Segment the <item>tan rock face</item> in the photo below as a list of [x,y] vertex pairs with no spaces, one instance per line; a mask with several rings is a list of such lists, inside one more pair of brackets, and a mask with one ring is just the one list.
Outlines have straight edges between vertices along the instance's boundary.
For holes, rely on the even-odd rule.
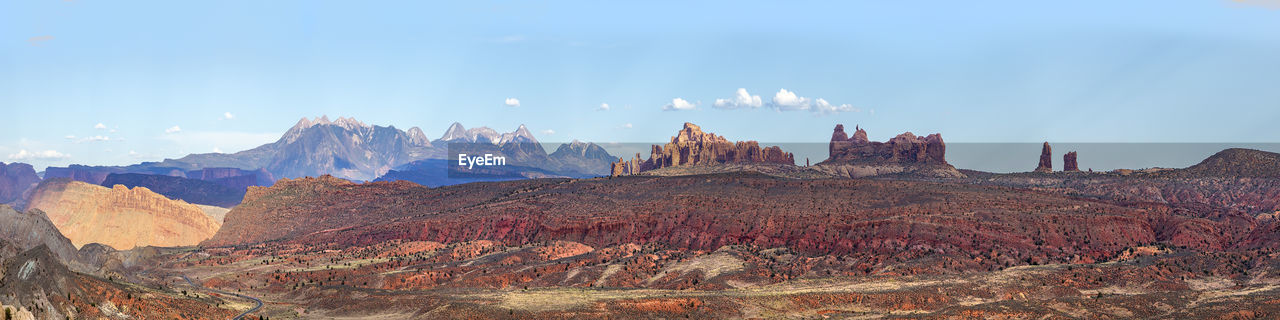
[[212,219],[198,206],[179,200],[172,200],[142,187],[130,189],[120,185],[110,188],[69,180],[53,180],[40,184],[31,194],[28,207],[45,211],[51,221],[77,248],[89,243],[101,243],[123,251],[139,246],[181,246],[194,245],[213,236],[222,223]]
[[638,153],[630,162],[621,158],[611,166],[611,176],[634,174],[645,171],[675,166],[708,165],[731,163],[759,163],[794,164],[794,154],[785,152],[776,146],[761,148],[757,141],[745,141],[731,142],[725,138],[711,133],[705,133],[695,124],[685,123],[684,127],[665,146],[653,145],[649,159],[641,163]]

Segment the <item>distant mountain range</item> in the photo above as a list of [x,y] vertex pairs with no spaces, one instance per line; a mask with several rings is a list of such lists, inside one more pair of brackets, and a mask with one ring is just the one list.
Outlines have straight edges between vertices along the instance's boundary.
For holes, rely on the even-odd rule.
[[0,204],[12,203],[21,200],[23,192],[36,184],[41,180],[32,166],[24,163],[16,163],[6,164],[0,161]]
[[394,167],[411,161],[440,155],[421,131],[415,127],[406,132],[393,127],[373,126],[348,118],[340,118],[331,122],[326,116],[311,120],[302,118],[277,141],[248,150],[229,154],[219,153],[193,154],[177,159],[166,159],[155,166],[182,168],[191,170],[208,167],[228,167],[246,169],[263,168],[278,178],[294,178],[327,174],[350,180],[371,180]]
[[[314,119],[302,118],[277,141],[239,152],[192,154],[180,158],[125,166],[86,166],[50,167],[45,172],[45,178],[68,178],[93,184],[106,184],[109,176],[115,175],[110,183],[120,183],[130,187],[145,186],[170,198],[211,205],[230,206],[225,198],[241,196],[248,186],[270,186],[276,179],[328,175],[353,181],[390,180],[409,180],[435,186],[469,182],[546,177],[589,177],[607,175],[613,156],[598,145],[576,141],[562,145],[550,155],[523,124],[513,132],[501,133],[488,127],[466,128],[461,123],[453,123],[439,139],[430,140],[418,126],[403,131],[394,127],[370,125],[351,118],[340,117],[334,121],[323,115]],[[450,146],[459,151],[486,153],[507,156],[509,167],[487,169],[484,175],[472,179],[447,176],[448,160]],[[138,175],[155,175],[213,182],[228,188],[230,192],[203,183],[171,179],[150,178]],[[193,193],[159,185],[176,182],[187,186],[201,185],[203,191]],[[14,202],[20,191],[0,192]],[[23,176],[23,183],[9,183],[30,185],[36,183]]]

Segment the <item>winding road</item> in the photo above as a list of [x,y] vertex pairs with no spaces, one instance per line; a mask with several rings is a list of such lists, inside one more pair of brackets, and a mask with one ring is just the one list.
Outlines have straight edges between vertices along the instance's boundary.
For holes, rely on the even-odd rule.
[[248,296],[204,287],[193,282],[185,275],[180,276],[190,285],[197,288],[208,291],[225,295],[228,295],[251,300],[255,302],[257,305],[231,319],[235,320],[240,320],[248,314],[259,310],[263,306],[263,302],[257,298]]

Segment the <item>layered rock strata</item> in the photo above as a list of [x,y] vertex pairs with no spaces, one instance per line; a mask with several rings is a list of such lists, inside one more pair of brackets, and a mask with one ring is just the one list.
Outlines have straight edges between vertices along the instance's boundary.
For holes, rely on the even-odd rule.
[[77,247],[90,243],[100,243],[122,250],[143,246],[182,246],[193,245],[211,237],[219,229],[221,222],[212,219],[198,206],[179,200],[172,200],[143,187],[129,188],[119,185],[110,188],[64,179],[52,179],[39,184],[31,193],[28,203],[28,209],[38,209],[45,212],[56,227]]

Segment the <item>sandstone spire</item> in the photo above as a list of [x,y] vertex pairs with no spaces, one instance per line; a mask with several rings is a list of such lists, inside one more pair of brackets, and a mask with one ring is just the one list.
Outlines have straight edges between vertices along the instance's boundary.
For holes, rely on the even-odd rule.
[[1034,172],[1052,172],[1052,161],[1051,159],[1052,153],[1050,145],[1046,142],[1044,142],[1038,165]]

